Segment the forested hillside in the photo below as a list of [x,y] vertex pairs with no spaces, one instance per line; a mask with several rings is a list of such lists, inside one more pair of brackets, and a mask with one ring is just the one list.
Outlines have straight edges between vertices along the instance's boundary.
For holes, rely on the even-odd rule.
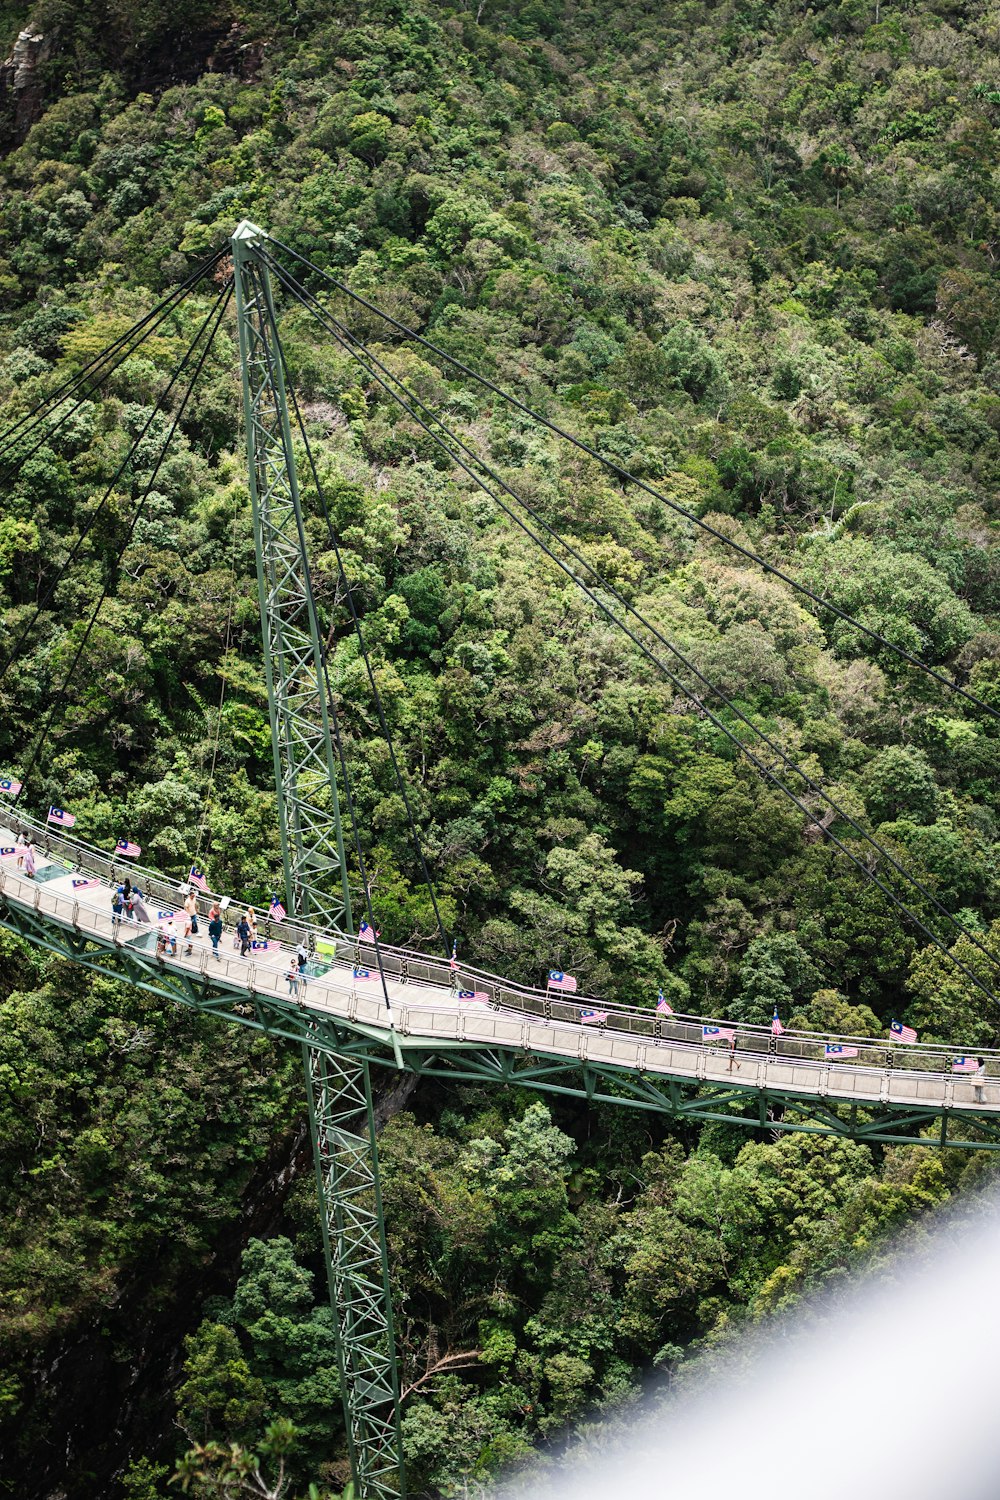
[[[0,425],[5,429],[128,327],[249,216],[645,481],[657,494],[631,487],[334,294],[327,303],[725,693],[751,726],[687,674],[682,681],[749,744],[756,724],[926,889],[907,886],[843,819],[826,826],[948,946],[956,938],[933,895],[999,959],[1000,722],[676,514],[672,500],[1000,710],[998,149],[1000,10],[987,0],[578,4],[304,0],[43,0],[32,12],[4,0],[2,46],[29,29],[28,64],[3,70],[0,181]],[[971,1050],[1000,1041],[1000,1010],[669,681],[661,677],[294,305],[290,304],[282,330],[444,917],[467,960],[535,983],[556,964],[592,995],[713,1015],[882,1035],[890,1016]],[[297,1056],[0,938],[0,1495],[155,1500],[186,1450],[189,1494],[227,1495],[217,1444],[241,1444],[271,1475],[287,1443],[289,1496],[340,1494],[347,1471]],[[385,1204],[406,1387],[404,1431],[415,1495],[466,1496],[543,1441],[878,1252],[890,1231],[990,1171],[986,1159],[712,1125],[703,1130],[518,1092],[428,1087],[384,1101]],[[109,593],[24,796],[73,808],[81,836],[106,845],[126,831],[165,872],[203,862],[215,887],[267,903],[280,867],[232,318],[226,321],[120,567],[114,563],[179,400],[169,376],[216,293],[202,288],[45,445],[3,472],[0,602],[7,641],[22,631],[148,418],[148,467],[128,474],[1,682],[0,774],[19,774],[77,651],[92,602]],[[388,941],[433,947],[436,929],[367,679],[338,601],[336,564],[317,516],[310,535],[377,917]],[[989,992],[1000,979],[989,955],[961,936],[955,950]]]

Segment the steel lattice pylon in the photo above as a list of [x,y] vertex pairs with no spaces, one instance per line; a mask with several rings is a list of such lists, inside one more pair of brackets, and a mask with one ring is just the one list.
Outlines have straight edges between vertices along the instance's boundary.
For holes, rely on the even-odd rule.
[[346,1407],[352,1471],[362,1496],[387,1497],[401,1493],[398,1409],[398,1385],[391,1329],[385,1310],[391,1306],[387,1258],[376,1162],[375,1127],[368,1062],[305,1046],[302,1053],[310,1080],[310,1124],[317,1147],[315,1156],[322,1212],[322,1227],[331,1280],[331,1291],[337,1325],[337,1347],[342,1386],[353,1393]]
[[[337,758],[325,654],[313,593],[270,279],[259,249],[266,236],[247,221],[238,226],[232,240],[252,513],[287,909],[333,930],[352,932],[350,893],[336,780]],[[369,1063],[339,1053],[312,1036],[302,1047],[325,1252],[352,1473],[360,1500],[395,1500],[405,1494],[398,1404],[398,1384],[386,1248],[382,1219]]]
[[277,346],[271,286],[266,266],[256,252],[263,232],[244,222],[232,237],[244,405],[260,605],[284,871],[290,909],[336,930],[351,930],[350,898],[336,780],[337,759],[331,733],[331,715],[323,646],[311,584],[280,352]]

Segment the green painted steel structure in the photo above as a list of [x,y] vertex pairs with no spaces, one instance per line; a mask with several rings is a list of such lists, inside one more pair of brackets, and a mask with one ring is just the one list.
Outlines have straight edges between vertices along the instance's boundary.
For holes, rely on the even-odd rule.
[[243,222],[232,238],[245,428],[259,596],[286,895],[290,910],[334,930],[351,931],[351,903],[337,785],[338,758],[331,729],[332,707],[323,642],[312,583],[270,279],[257,250],[263,235],[255,226]]
[[[337,786],[337,753],[332,730],[333,710],[325,653],[313,590],[271,282],[259,250],[265,236],[256,226],[243,221],[233,235],[232,243],[249,479],[287,910],[333,931],[352,931],[351,899]],[[405,1493],[389,1274],[380,1205],[377,1155],[369,1064],[325,1045],[318,1034],[302,1043],[304,1069],[351,1470],[360,1497],[391,1500]]]
[[128,982],[162,998],[293,1044],[315,1048],[372,1068],[380,1067],[448,1081],[507,1085],[619,1107],[634,1108],[696,1123],[712,1120],[775,1133],[803,1132],[857,1139],[873,1145],[918,1144],[976,1150],[1000,1150],[1000,1114],[994,1111],[949,1110],[936,1105],[881,1105],[832,1100],[822,1094],[792,1094],[750,1083],[705,1083],[570,1057],[535,1056],[527,1049],[394,1034],[340,1017],[317,1014],[290,999],[249,991],[244,985],[206,973],[179,973],[161,964],[153,954],[56,927],[44,917],[10,904],[0,909],[0,924],[38,946],[112,979]]

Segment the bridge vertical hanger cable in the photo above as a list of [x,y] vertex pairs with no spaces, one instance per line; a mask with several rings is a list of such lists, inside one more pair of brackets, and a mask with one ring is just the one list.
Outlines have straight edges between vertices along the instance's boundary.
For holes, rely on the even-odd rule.
[[188,349],[181,363],[175,369],[167,385],[157,398],[141,430],[130,446],[98,504],[87,516],[68,555],[59,568],[52,582],[36,602],[33,614],[21,630],[0,668],[0,681],[17,659],[31,632],[47,605],[51,602],[62,581],[78,557],[85,541],[101,517],[117,485],[137,453],[142,442],[160,413],[194,353],[197,340]]
[[[411,838],[419,861],[424,882],[429,894],[444,953],[449,954],[449,943],[414,816],[409,795],[398,761],[373,667],[364,637],[353,594],[353,586],[347,576],[341,551],[304,423],[294,386],[289,385],[296,422],[302,438],[311,475],[318,495],[321,511],[343,584],[353,627],[371,688],[383,737],[387,746],[397,786],[405,807]],[[376,931],[369,912],[372,931]]]
[[[217,710],[215,732],[211,760],[196,843],[196,859],[200,860],[203,841],[209,815],[210,801],[214,784],[221,735],[222,715],[226,692],[227,679],[223,671]],[[234,502],[230,563],[229,595],[223,658],[228,657],[232,636],[232,624],[236,583],[237,528],[239,512],[239,497],[238,492]]]
[[1000,711],[903,647],[892,641],[749,548],[745,547],[669,496],[656,489],[550,419],[535,411],[517,397],[402,322],[273,236],[269,241],[342,293],[433,354],[603,466],[623,483],[633,484],[689,522],[789,586],[817,606],[849,624],[869,638],[995,719],[1000,720]]
[[[221,249],[176,287],[152,310],[92,359],[79,374],[68,380],[0,435],[0,445],[6,451],[13,444],[15,448],[37,427],[54,414],[60,404],[75,387],[83,388],[89,380],[93,382],[91,389],[77,396],[69,408],[28,453],[17,452],[0,462],[0,472],[6,473],[25,462],[48,441],[80,406],[94,394],[98,385],[134,354],[176,309],[192,289],[213,271],[226,252]],[[26,422],[28,426],[21,433],[16,430]]]
[[[338,341],[349,355],[421,426],[438,446],[519,526],[616,626],[621,629],[658,668],[742,753],[772,783],[805,815],[808,821],[820,828],[825,838],[851,861],[866,879],[884,893],[903,915],[919,929],[975,986],[992,1000],[998,998],[909,907],[827,828],[823,826],[811,811],[781,779],[720,719],[703,703],[591,588],[570,569],[489,487],[427,424],[407,401],[386,382],[397,379],[366,349],[365,358],[373,363],[367,365],[352,345],[360,343],[344,331],[340,332],[330,314],[309,304],[309,293],[299,289],[293,278],[286,280],[287,275],[275,264],[275,272],[291,290],[298,291],[307,307]],[[846,814],[840,814],[908,881],[939,909],[949,921],[996,965],[998,960],[922,884]],[[829,795],[809,779],[801,769],[739,710],[685,658],[681,658],[769,747],[819,795],[830,804]],[[654,626],[626,604],[626,608],[658,639],[679,657],[680,653]],[[532,514],[529,507],[501,479],[494,477],[501,488]],[[570,545],[539,518],[535,517],[565,548],[579,558]],[[584,562],[606,592],[617,598],[622,597]],[[386,378],[377,375],[371,365],[379,366]],[[482,460],[473,455],[479,466],[488,469]],[[432,413],[439,426],[444,424]]]
[[[385,1006],[390,1015],[392,1010],[384,968],[381,959],[377,929],[372,905],[370,884],[361,841],[359,824],[340,726],[339,716],[330,683],[328,658],[325,647],[320,648],[320,669],[334,742],[341,771],[368,923],[372,931]],[[294,388],[287,379],[287,364],[273,309],[269,306],[268,318],[276,355],[285,379],[285,393],[290,396],[301,428],[301,422]],[[312,599],[312,608],[318,617],[312,591],[311,577],[307,571],[306,585]],[[311,450],[306,439],[306,450],[317,484]]]
[[[384,966],[381,959],[381,951],[371,896],[371,887],[360,835],[359,824],[340,726],[339,717],[331,693],[330,698],[330,721],[342,777],[352,835],[352,840],[357,861],[367,923],[371,929],[385,1007],[391,1018],[392,1009]],[[352,932],[351,940],[357,940]]]
[[[232,294],[231,282],[223,288],[199,328],[185,356],[185,362],[192,354],[214,317],[215,322],[207,338],[145,488],[135,507],[124,541],[117,554],[118,565],[130,544],[147,499],[164,460],[210,350]],[[13,799],[14,807],[18,803],[58,714],[64,704],[68,686],[82,657],[109,591],[109,585],[105,585],[90,617],[71,663],[54,698],[42,727],[36,738],[33,750],[21,775],[22,787]]]

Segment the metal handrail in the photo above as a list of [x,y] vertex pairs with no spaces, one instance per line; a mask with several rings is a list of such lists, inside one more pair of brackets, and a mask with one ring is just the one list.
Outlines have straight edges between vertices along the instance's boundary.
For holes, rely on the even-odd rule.
[[[786,1031],[779,1037],[772,1036],[769,1025],[682,1014],[662,1016],[652,1009],[578,995],[570,1002],[562,994],[521,984],[461,962],[454,972],[449,963],[408,948],[379,942],[377,960],[375,945],[360,941],[356,935],[326,930],[294,918],[276,922],[263,911],[261,926],[281,945],[294,947],[303,941],[322,963],[325,953],[319,945],[334,943],[334,958],[349,955],[355,964],[383,972],[388,980],[484,993],[492,1007],[533,1019],[581,1026],[581,1010],[607,1011],[608,1022],[582,1028],[591,1032],[612,1031],[654,1043],[719,1050],[701,1031],[702,1026],[721,1026],[736,1033],[735,1051],[743,1058],[831,1065],[864,1070],[914,1074],[943,1073],[950,1077],[951,1058],[962,1049],[937,1043],[900,1044],[880,1039],[801,1030]],[[17,832],[31,836],[50,857],[55,853],[74,870],[118,884],[126,874],[164,909],[178,910],[178,884],[135,862],[118,860],[80,839],[71,838],[28,816],[0,810],[0,820]],[[810,1054],[828,1045],[848,1045],[858,1048],[858,1057],[842,1062]],[[965,1052],[984,1058],[989,1076],[1000,1076],[1000,1048],[968,1047]],[[216,898],[196,891],[196,896],[204,903]]]

